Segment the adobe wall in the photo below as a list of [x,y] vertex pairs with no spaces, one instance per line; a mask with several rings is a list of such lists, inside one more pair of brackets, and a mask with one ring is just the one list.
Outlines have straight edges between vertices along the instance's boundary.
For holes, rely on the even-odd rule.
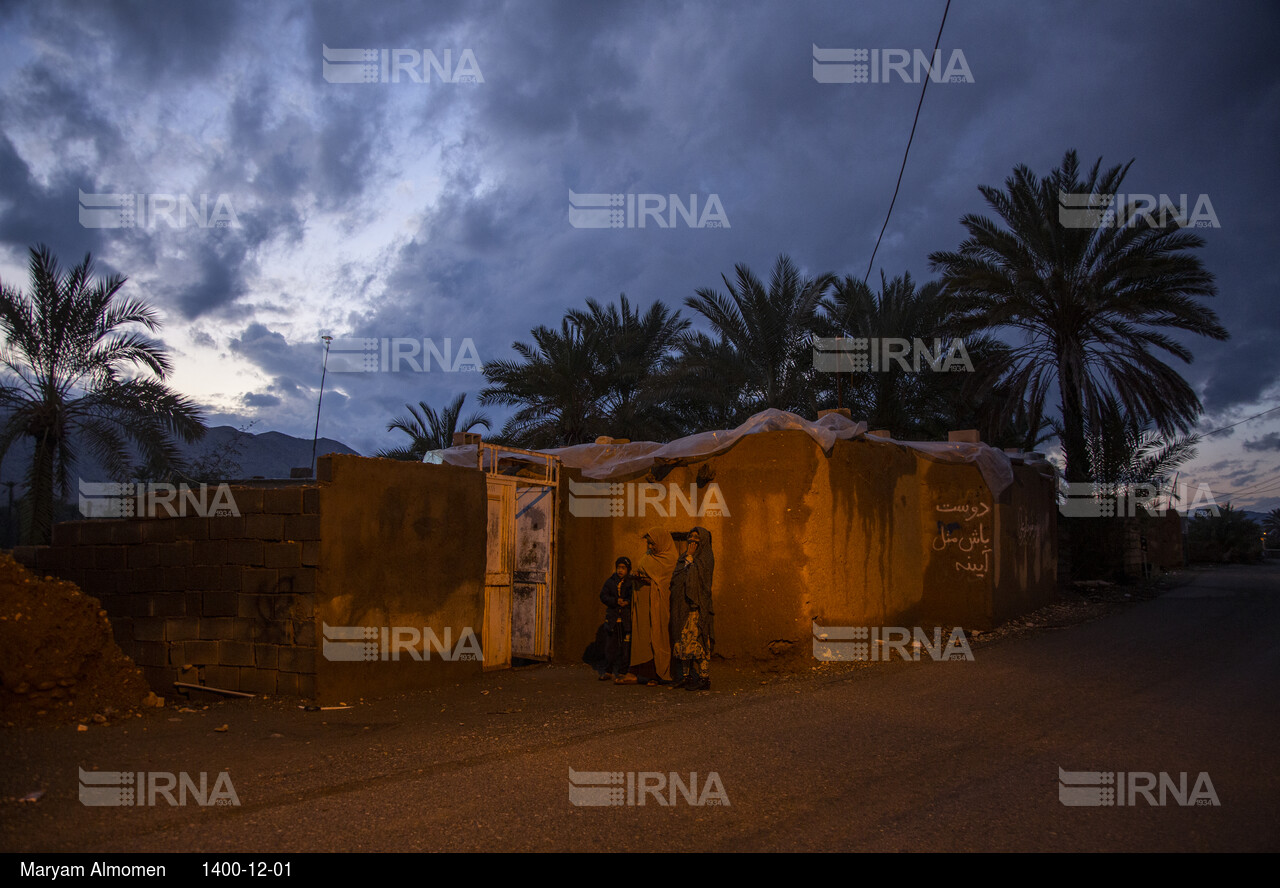
[[805,432],[790,430],[747,436],[727,452],[652,476],[661,483],[674,482],[685,490],[700,477],[717,484],[729,514],[691,519],[677,503],[677,514],[664,517],[648,508],[612,518],[582,518],[571,515],[567,495],[561,495],[562,549],[554,654],[558,660],[578,660],[604,614],[596,596],[617,555],[626,554],[636,563],[645,550],[640,536],[651,526],[684,531],[699,523],[712,531],[715,556],[716,650],[725,657],[767,658],[787,654],[811,656],[812,621],[822,626],[957,626],[980,628],[1047,603],[1056,585],[1056,545],[1052,485],[1030,467],[1015,466],[1015,485],[995,503],[976,466],[933,462],[904,447],[866,439],[838,440],[829,459]]
[[[442,642],[447,628],[456,652],[464,629],[471,628],[482,642],[487,501],[485,476],[474,469],[335,454],[325,459],[317,474],[321,481],[320,576],[315,611],[317,632],[328,626],[404,627],[422,634],[429,627]],[[379,638],[379,660],[352,662],[317,657],[316,686],[318,699],[327,702],[409,691],[482,674],[483,660],[447,660],[434,648],[428,658],[424,643],[415,645],[420,661],[406,650],[388,651]]]

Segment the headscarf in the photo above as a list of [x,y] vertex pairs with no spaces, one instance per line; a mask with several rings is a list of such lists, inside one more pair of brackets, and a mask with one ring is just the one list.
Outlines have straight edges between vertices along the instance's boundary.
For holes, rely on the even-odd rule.
[[671,637],[679,638],[688,614],[695,607],[699,612],[698,635],[704,649],[710,653],[714,639],[714,616],[712,590],[714,571],[714,557],[711,532],[700,525],[689,532],[698,534],[699,541],[690,563],[681,558],[676,567],[672,582],[671,622],[670,627]]
[[652,543],[653,551],[641,558],[636,570],[637,575],[648,578],[649,585],[640,585],[634,593],[633,612],[632,665],[640,665],[652,659],[659,678],[670,681],[671,677],[670,669],[671,649],[668,624],[669,620],[669,594],[670,582],[676,559],[674,545],[669,532],[661,528],[652,528],[643,535]]

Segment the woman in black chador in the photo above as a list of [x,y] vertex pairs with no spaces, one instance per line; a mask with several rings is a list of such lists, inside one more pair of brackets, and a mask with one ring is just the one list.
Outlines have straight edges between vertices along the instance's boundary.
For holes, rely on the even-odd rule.
[[696,527],[688,534],[686,551],[678,560],[671,582],[671,626],[673,638],[673,655],[682,661],[684,679],[679,685],[691,691],[710,689],[709,666],[714,640],[714,616],[712,598],[714,563],[711,534],[706,528]]

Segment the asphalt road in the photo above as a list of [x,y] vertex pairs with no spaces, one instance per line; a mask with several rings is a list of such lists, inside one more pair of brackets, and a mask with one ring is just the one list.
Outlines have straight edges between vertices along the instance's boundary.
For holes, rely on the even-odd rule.
[[[0,731],[6,754],[0,768],[0,851],[176,851],[651,850],[1046,850],[1202,851],[1280,850],[1280,564],[1192,571],[1189,583],[1094,622],[976,645],[973,662],[899,662],[778,672],[716,666],[711,694],[598,683],[587,667],[552,666],[490,674],[477,683],[330,712],[304,712],[288,701],[237,701],[186,714],[167,709],[106,728],[19,728]],[[230,772],[240,805],[227,807],[85,807],[77,800],[80,769]],[[1190,789],[1204,771],[1219,805],[1183,805],[1167,794],[1163,805],[1066,806],[1059,800],[1059,770],[1187,775]],[[701,789],[714,771],[727,804],[658,803],[654,793],[616,805],[580,806],[570,801],[569,772],[633,772],[651,785],[673,773]],[[19,803],[14,798],[43,787],[39,802]]]

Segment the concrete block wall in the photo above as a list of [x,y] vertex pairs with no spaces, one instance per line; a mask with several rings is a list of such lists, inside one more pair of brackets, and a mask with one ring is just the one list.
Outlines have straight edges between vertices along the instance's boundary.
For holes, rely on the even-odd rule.
[[159,517],[71,521],[54,526],[53,546],[16,548],[15,557],[37,572],[69,580],[102,602],[121,649],[137,663],[154,689],[168,692],[176,680],[253,693],[314,696],[317,652],[315,605],[320,548],[320,499],[318,486],[231,487],[238,516],[170,516],[161,508]]

